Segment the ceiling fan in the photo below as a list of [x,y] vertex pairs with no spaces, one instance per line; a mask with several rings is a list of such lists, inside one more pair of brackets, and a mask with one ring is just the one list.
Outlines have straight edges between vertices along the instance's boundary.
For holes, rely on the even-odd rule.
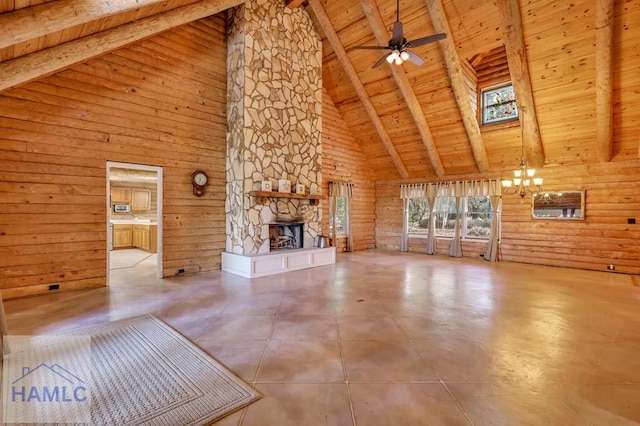
[[392,63],[399,65],[408,60],[417,65],[421,65],[425,62],[420,56],[409,50],[411,48],[420,46],[446,38],[446,34],[440,33],[416,39],[411,41],[407,41],[403,34],[403,25],[400,21],[400,11],[399,13],[400,0],[397,0],[396,22],[394,22],[392,29],[392,36],[387,46],[356,46],[355,49],[370,49],[377,50],[381,49],[390,50],[391,52],[386,54],[373,65],[373,68],[377,68],[385,62]]

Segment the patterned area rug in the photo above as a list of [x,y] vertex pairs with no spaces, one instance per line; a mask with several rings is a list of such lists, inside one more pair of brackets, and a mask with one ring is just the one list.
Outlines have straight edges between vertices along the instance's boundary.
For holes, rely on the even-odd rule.
[[[9,360],[18,368],[5,370],[5,374],[9,374],[9,382],[15,383],[45,372],[59,380],[65,379],[55,402],[62,401],[64,391],[71,388],[71,380],[82,384],[79,401],[90,394],[90,407],[91,425],[138,425],[147,424],[172,426],[189,425],[208,425],[258,399],[260,395],[219,363],[160,320],[152,316],[141,316],[75,330],[58,336],[87,340],[90,335],[90,371],[90,382],[80,381],[81,374],[72,368],[62,368],[63,363],[56,357],[56,361],[42,362],[18,345],[12,345],[11,354],[5,357],[5,366]],[[37,395],[39,401],[33,401],[29,389],[37,394],[38,384],[13,390],[13,398],[17,396],[24,407],[31,408],[27,402],[38,402],[39,407],[53,399],[53,386],[50,381],[44,394]],[[73,396],[79,396],[68,391],[67,398],[73,402]],[[73,344],[65,344],[66,351],[73,351]],[[72,412],[70,420],[78,419]],[[8,402],[2,401],[6,411]],[[38,366],[30,369],[24,365]],[[19,376],[15,381],[11,374]],[[56,337],[41,337],[52,339]]]

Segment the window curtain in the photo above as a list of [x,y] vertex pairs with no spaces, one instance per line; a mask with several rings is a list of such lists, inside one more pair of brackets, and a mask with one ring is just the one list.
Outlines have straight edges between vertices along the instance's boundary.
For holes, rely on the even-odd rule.
[[502,202],[501,191],[501,185],[499,180],[493,180],[488,182],[488,189],[492,213],[492,219],[489,238],[484,258],[486,260],[494,262],[498,260],[499,240],[501,233],[501,207]]
[[[497,190],[498,197],[500,193],[500,184],[499,180],[476,180],[472,181],[468,181],[448,182],[443,192],[442,190],[440,195],[455,197],[455,205],[456,217],[454,234],[450,251],[451,257],[462,257],[461,240],[461,225],[463,216],[465,212],[464,206],[462,202],[462,197],[466,197],[489,196]],[[489,239],[491,241],[493,232]]]
[[436,198],[438,193],[439,185],[437,184],[430,184],[427,193],[427,198],[429,206],[430,211],[427,242],[426,253],[431,255],[436,254],[437,247],[436,240],[436,217],[435,213],[436,209]]
[[446,196],[455,197],[455,210],[456,214],[454,231],[450,251],[450,256],[455,257],[462,257],[461,240],[461,217],[463,213],[461,198],[465,189],[465,182],[457,181],[459,182],[448,182],[444,190]]
[[[462,257],[461,240],[461,230],[462,218],[465,213],[462,197],[477,196],[489,196],[492,209],[495,213],[492,218],[491,232],[488,243],[486,258],[491,254],[497,256],[497,243],[500,234],[501,184],[499,180],[476,180],[472,181],[451,181],[447,182],[401,185],[401,197],[404,203],[404,216],[401,249],[406,252],[408,233],[408,199],[413,198],[426,198],[429,204],[430,212],[427,245],[427,254],[436,254],[436,233],[435,210],[437,202],[437,197],[455,197],[456,220],[450,253],[453,257]],[[495,250],[495,254],[488,251]]]
[[332,229],[332,239],[335,246],[337,240],[336,235],[335,219],[337,198],[340,197],[345,197],[345,215],[343,223],[343,227],[347,242],[347,251],[349,252],[353,251],[353,240],[350,228],[350,200],[353,196],[353,184],[345,182],[329,182],[330,214],[332,218],[334,225]]
[[[408,251],[408,239],[409,199],[414,198],[428,198],[428,194],[431,188],[434,184],[421,183],[419,184],[406,184],[400,185],[400,196],[403,201],[403,223],[400,248],[402,252]],[[431,226],[428,231],[431,232]],[[428,206],[431,210],[431,205]]]
[[401,237],[400,248],[401,252],[408,252],[408,230],[409,202],[409,198],[403,198],[403,216],[402,233]]

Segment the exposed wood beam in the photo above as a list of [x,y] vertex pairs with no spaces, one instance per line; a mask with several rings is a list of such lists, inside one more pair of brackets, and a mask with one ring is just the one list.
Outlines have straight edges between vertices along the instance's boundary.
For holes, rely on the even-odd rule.
[[479,172],[487,172],[489,169],[489,163],[485,147],[476,116],[470,105],[468,91],[467,92],[461,61],[456,50],[455,44],[451,30],[443,8],[441,0],[425,0],[434,29],[438,33],[444,33],[448,36],[439,43],[441,49],[443,53],[446,66],[456,101],[469,141],[474,156],[475,162]]
[[288,7],[290,9],[294,9],[298,7],[303,4],[305,0],[286,0],[286,7]]
[[339,61],[355,90],[379,136],[394,164],[399,174],[402,178],[408,178],[408,173],[390,138],[385,129],[359,77],[329,19],[321,3],[321,0],[309,0],[309,4],[318,22],[321,26]]
[[[390,65],[390,69],[398,87],[403,95],[404,99],[417,127],[431,163],[431,165],[437,177],[442,177],[445,172],[444,167],[436,147],[431,131],[425,118],[424,113],[402,66]],[[377,40],[380,45],[386,45],[389,35],[386,29],[385,25],[375,1],[371,0],[360,0],[361,5]]]
[[481,63],[484,59],[490,52],[484,52],[474,56],[470,64],[475,68],[477,65]]
[[596,0],[596,7],[596,110],[597,146],[596,150],[598,161],[607,162],[611,160],[613,149],[613,103],[612,50],[614,11],[614,0]]
[[18,10],[10,13],[0,14],[0,26],[3,30],[0,34],[0,49],[48,35],[73,27],[89,23],[103,18],[146,7],[166,3],[166,0],[111,0],[107,1],[101,0],[57,0]]
[[245,2],[241,0],[203,0],[196,3],[149,17],[81,38],[18,58],[0,63],[0,91],[26,83],[61,70],[74,64],[89,60],[132,43],[152,36],[156,34],[187,23],[210,16]]
[[497,4],[501,21],[507,59],[520,117],[520,123],[522,127],[526,157],[531,166],[538,167],[543,167],[545,158],[536,112],[524,41],[520,8],[518,0],[497,0]]

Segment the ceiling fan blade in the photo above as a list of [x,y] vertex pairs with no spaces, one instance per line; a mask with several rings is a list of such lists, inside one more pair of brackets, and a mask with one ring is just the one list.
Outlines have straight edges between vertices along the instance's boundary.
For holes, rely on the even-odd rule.
[[353,49],[361,49],[374,50],[389,49],[389,47],[387,46],[354,46]]
[[411,51],[407,50],[404,51],[407,52],[409,56],[408,60],[412,62],[417,65],[422,65],[424,62],[424,60],[418,55]]
[[408,47],[416,47],[437,41],[441,40],[447,37],[445,33],[439,33],[433,35],[421,38],[407,42],[405,46]]
[[386,62],[388,55],[389,54],[386,54],[377,61],[373,66],[373,68],[376,68],[380,66]]
[[395,44],[400,45],[402,44],[404,39],[403,32],[403,25],[401,22],[397,21],[393,24],[392,34],[392,38],[390,42],[390,44]]

